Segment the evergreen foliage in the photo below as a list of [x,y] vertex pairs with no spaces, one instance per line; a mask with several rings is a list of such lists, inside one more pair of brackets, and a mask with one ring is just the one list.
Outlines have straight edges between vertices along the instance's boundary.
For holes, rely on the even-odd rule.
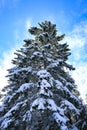
[[39,27],[32,27],[28,30],[31,34],[35,36],[35,38],[33,39],[27,39],[23,41],[25,42],[23,46],[23,47],[16,51],[15,55],[17,56],[11,61],[14,65],[14,67],[8,70],[9,74],[7,77],[9,78],[9,85],[4,88],[7,92],[7,94],[4,99],[3,102],[2,106],[0,108],[0,130],[86,130],[87,126],[87,115],[85,107],[79,97],[79,93],[75,84],[75,83],[74,79],[70,76],[69,71],[71,71],[75,69],[72,65],[68,64],[67,59],[68,61],[68,56],[71,55],[70,50],[68,47],[67,43],[62,44],[61,41],[64,38],[65,34],[58,36],[57,37],[57,32],[56,25],[51,23],[50,21],[44,21],[46,22],[39,23]]

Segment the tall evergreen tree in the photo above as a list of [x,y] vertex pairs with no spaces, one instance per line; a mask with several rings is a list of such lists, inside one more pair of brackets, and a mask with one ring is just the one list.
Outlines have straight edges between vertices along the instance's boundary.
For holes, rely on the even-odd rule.
[[8,70],[9,74],[7,77],[9,78],[9,85],[4,88],[7,92],[7,94],[3,101],[3,103],[1,107],[0,108],[0,129],[3,130],[58,130],[84,130],[87,126],[85,118],[84,120],[84,115],[86,114],[84,106],[79,98],[79,93],[75,84],[75,83],[74,79],[70,76],[69,71],[74,70],[73,66],[67,63],[68,57],[71,54],[69,49],[67,43],[62,44],[61,41],[64,37],[65,35],[58,36],[57,33],[56,25],[51,23],[50,21],[44,21],[46,22],[39,23],[39,27],[32,27],[29,30],[30,33],[35,36],[34,39],[27,39],[23,41],[25,42],[23,46],[23,47],[16,51],[15,55],[17,56],[12,60],[14,67]]

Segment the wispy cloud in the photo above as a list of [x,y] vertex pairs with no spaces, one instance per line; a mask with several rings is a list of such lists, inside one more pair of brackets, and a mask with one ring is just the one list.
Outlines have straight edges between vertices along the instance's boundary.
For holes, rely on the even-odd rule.
[[72,74],[72,75],[75,80],[79,90],[83,99],[85,99],[85,95],[87,92],[87,49],[86,51],[87,45],[87,21],[84,21],[78,24],[79,25],[74,26],[73,30],[70,33],[69,31],[64,41],[64,42],[68,41],[67,42],[69,45],[71,49],[72,54],[70,60],[70,62],[74,65],[76,69]]
[[84,100],[85,98],[85,94],[87,94],[87,70],[86,72],[87,68],[87,63],[78,63],[80,64],[76,65],[76,69],[75,72],[72,73],[73,78],[75,79],[76,83],[78,86],[79,92],[80,90],[81,95],[83,98]]
[[7,78],[4,77],[8,74],[7,69],[11,67],[12,66],[11,61],[14,56],[13,52],[15,51],[13,50],[10,51],[3,54],[3,59],[1,59],[1,63],[2,63],[0,66],[0,82],[1,80],[0,85],[0,90],[9,83],[7,83]]
[[76,48],[80,48],[84,47],[85,43],[86,45],[87,37],[87,21],[83,21],[85,22],[81,22],[80,24],[74,26],[73,30],[67,34],[67,36],[65,40],[67,40],[67,41],[72,49],[76,49],[74,48],[78,47]]
[[31,20],[29,19],[28,18],[25,22],[25,29],[28,30],[31,26]]
[[[0,59],[0,82],[1,80],[0,85],[0,90],[9,83],[7,81],[7,78],[4,77],[8,74],[7,69],[11,68],[13,66],[11,62],[12,58],[13,60],[15,56],[14,53],[15,51],[20,48],[23,42],[24,38],[28,37],[28,33],[29,34],[27,30],[28,30],[29,27],[30,29],[31,23],[30,19],[26,19],[23,23],[22,22],[21,25],[23,28],[23,33],[20,33],[20,30],[16,29],[15,28],[14,33],[15,41],[13,41],[14,45],[12,46],[15,46],[11,49],[6,51],[5,49],[5,51],[2,55],[2,57],[4,58]],[[20,24],[19,19],[17,23],[16,21],[16,25],[17,27],[20,26],[19,22]],[[22,26],[22,25],[23,24],[25,26]]]

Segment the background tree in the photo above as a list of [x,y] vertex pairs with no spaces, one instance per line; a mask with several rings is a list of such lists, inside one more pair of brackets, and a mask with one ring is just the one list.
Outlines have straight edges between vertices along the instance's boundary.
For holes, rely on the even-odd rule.
[[63,39],[65,35],[57,36],[57,32],[56,25],[51,23],[50,21],[44,21],[46,22],[39,23],[39,27],[32,27],[29,31],[29,32],[36,37],[33,39],[28,39],[24,40],[25,43],[21,49],[16,51],[15,55],[16,55],[15,59],[12,60],[14,67],[8,70],[9,74],[7,77],[9,77],[9,85],[4,88],[4,90],[8,91],[6,96],[3,101],[3,103],[0,109],[0,129],[3,130],[14,130],[18,129],[25,130],[78,130],[82,130],[86,128],[87,126],[84,116],[86,112],[84,110],[85,110],[84,106],[79,98],[79,93],[75,84],[75,80],[70,76],[69,71],[76,69],[71,65],[67,63],[68,57],[71,54],[69,49],[67,43],[62,44],[60,43],[62,39]]

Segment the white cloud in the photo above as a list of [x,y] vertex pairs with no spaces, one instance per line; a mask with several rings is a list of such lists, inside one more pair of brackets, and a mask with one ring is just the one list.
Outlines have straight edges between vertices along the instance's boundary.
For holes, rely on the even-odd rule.
[[73,30],[70,32],[69,31],[67,35],[64,40],[65,42],[66,40],[69,44],[70,48],[74,49],[77,48],[78,49],[84,47],[85,43],[86,45],[87,37],[87,21],[83,21],[85,22],[81,22],[80,24],[74,26]]
[[0,86],[0,90],[9,83],[7,83],[7,78],[4,77],[8,74],[7,69],[8,69],[12,66],[11,61],[12,60],[14,56],[13,52],[15,51],[13,50],[10,51],[3,54],[3,59],[1,59],[1,63],[2,63],[0,66],[0,81],[1,79]]
[[79,90],[81,95],[84,100],[85,100],[85,94],[87,94],[87,63],[78,63],[80,64],[76,65],[76,69],[72,74],[72,75],[76,82],[78,89]]
[[68,42],[70,49],[71,47],[71,53],[72,51],[71,58],[73,59],[70,59],[71,64],[73,64],[76,69],[72,74],[72,75],[76,82],[78,89],[80,92],[83,99],[85,99],[85,95],[87,92],[87,54],[85,46],[86,48],[87,46],[87,21],[83,21],[85,22],[82,22],[75,26],[71,32],[68,32],[68,33],[64,41],[65,43],[67,40],[67,44]]
[[[6,52],[5,52],[2,54],[3,58],[4,59],[0,59],[0,82],[1,80],[0,85],[0,90],[9,83],[7,83],[7,78],[4,77],[8,74],[7,69],[9,69],[13,66],[11,62],[12,58],[13,60],[15,56],[14,53],[15,51],[20,48],[23,42],[24,38],[28,37],[28,33],[29,34],[27,30],[28,30],[28,27],[29,29],[31,25],[31,21],[28,19],[24,22],[24,26],[23,33],[19,33],[21,32],[17,29],[14,30],[14,35],[15,39],[14,43],[15,41],[15,45],[13,45],[14,47],[10,50]],[[22,26],[23,22],[22,24],[23,20],[22,23],[21,21],[20,19],[17,23],[16,21],[16,25],[17,27],[20,26],[20,24],[18,24],[21,22],[21,26]]]
[[70,48],[75,49],[76,47],[79,48],[83,47],[85,42],[85,39],[82,37],[78,35],[73,33],[74,34],[70,34],[72,35],[66,37],[66,40],[69,44]]
[[31,26],[31,20],[29,19],[27,19],[25,23],[25,29],[28,30]]

